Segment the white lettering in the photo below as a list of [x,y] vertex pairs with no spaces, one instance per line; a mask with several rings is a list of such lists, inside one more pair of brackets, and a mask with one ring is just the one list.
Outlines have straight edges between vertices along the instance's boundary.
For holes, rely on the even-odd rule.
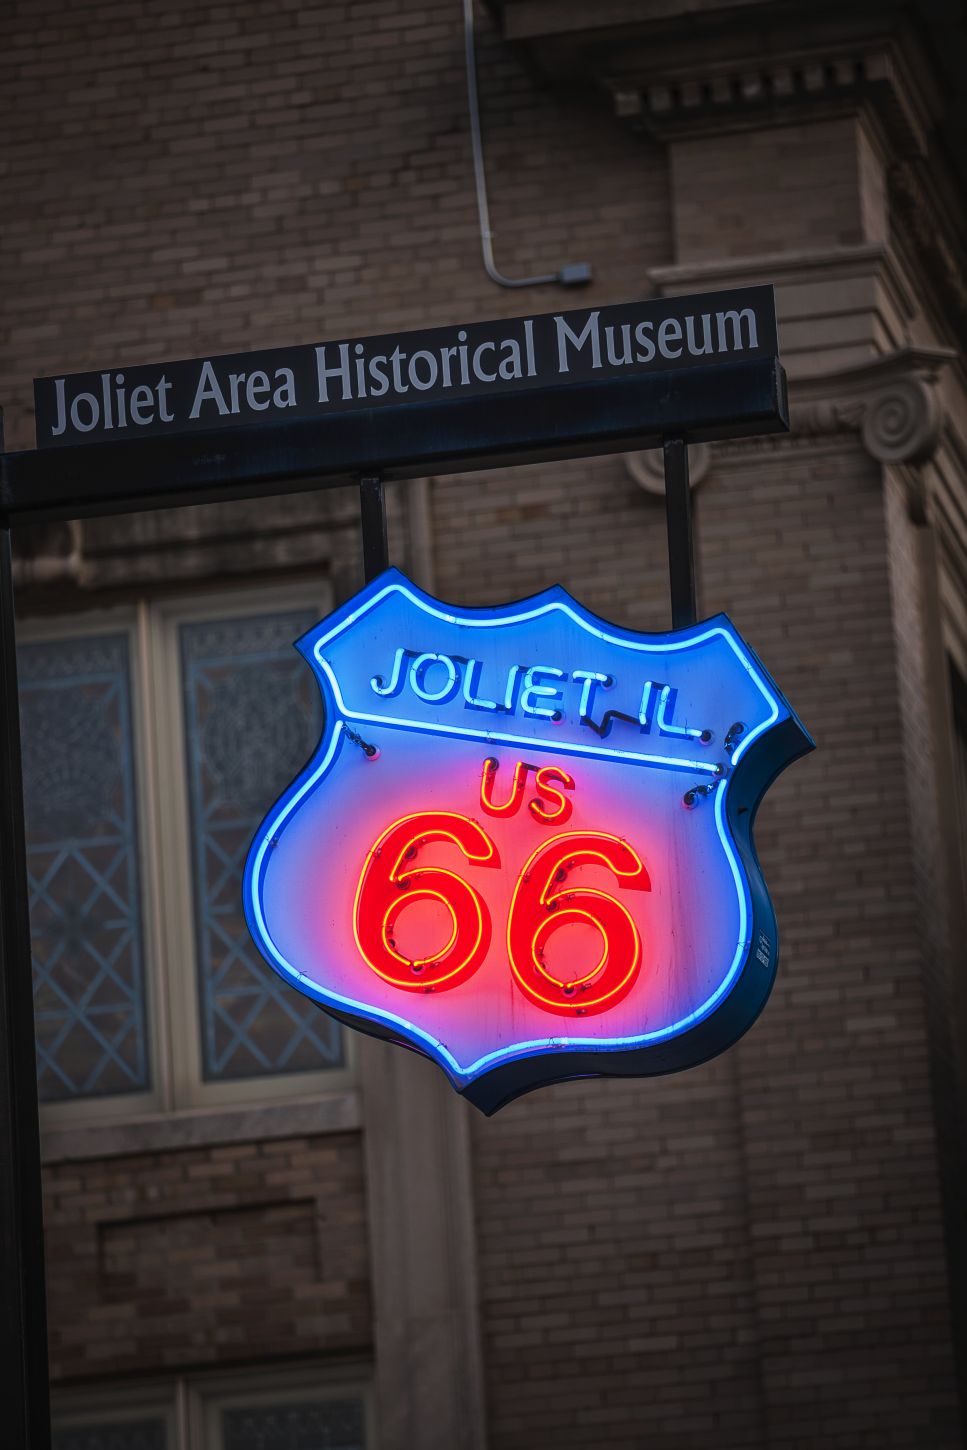
[[596,369],[601,366],[600,341],[598,326],[599,311],[595,310],[589,316],[584,328],[579,335],[575,334],[561,315],[555,315],[558,351],[558,371],[566,374],[569,370],[566,349],[567,343],[571,343],[579,352],[590,337],[592,354],[592,366]]
[[635,328],[635,340],[638,347],[646,349],[644,353],[637,351],[635,360],[640,363],[652,362],[656,354],[655,344],[650,334],[654,331],[654,324],[650,321],[642,321]]
[[[70,415],[73,426],[81,432],[91,431],[98,423],[100,416],[100,409],[96,397],[90,393],[79,393],[72,402],[70,410]],[[78,409],[82,402],[90,409],[90,421],[86,422],[81,421]]]
[[621,328],[622,348],[622,353],[620,357],[616,355],[615,340],[615,328],[609,324],[605,329],[607,358],[612,366],[626,365],[632,363],[631,342],[631,331],[630,324],[623,324]]
[[58,436],[64,432],[66,425],[65,378],[55,379],[55,391],[57,423],[51,429],[52,436]]
[[[143,384],[135,387],[131,393],[129,403],[130,415],[133,422],[139,426],[146,426],[154,421],[154,395],[152,389],[148,386]],[[150,413],[146,416],[141,416],[144,408],[151,408]]]
[[474,351],[472,361],[473,372],[478,379],[484,382],[494,382],[497,376],[496,372],[488,373],[482,369],[480,363],[481,355],[488,350],[492,352],[496,352],[496,345],[489,341],[480,344]]
[[165,376],[162,376],[158,383],[156,388],[160,419],[163,423],[168,423],[174,420],[174,414],[167,409],[167,396],[172,386]]
[[267,374],[263,371],[255,370],[249,375],[246,385],[246,400],[250,409],[257,411],[262,411],[268,408],[271,400],[268,395],[271,387]]
[[450,387],[452,383],[450,369],[450,360],[457,357],[459,350],[455,347],[444,347],[441,351],[441,357],[443,376],[443,387]]
[[536,364],[534,340],[534,326],[533,321],[528,319],[524,321],[525,346],[527,361],[527,376],[531,377],[536,376]]
[[212,365],[209,361],[205,359],[191,410],[189,415],[192,420],[199,417],[202,404],[206,402],[214,402],[221,416],[226,415],[229,411]]
[[739,312],[733,310],[716,313],[719,352],[726,352],[730,350],[726,337],[726,323],[731,324],[732,336],[731,351],[743,351],[742,330],[742,321],[746,321],[748,328],[748,346],[753,349],[757,347],[757,332],[755,315],[751,308],[746,308]]
[[355,362],[357,397],[366,397],[367,393],[365,377],[365,372],[366,364],[364,354],[364,346],[358,342],[353,349],[356,355]]
[[669,341],[681,343],[682,337],[682,329],[680,323],[675,318],[666,318],[661,322],[658,332],[658,349],[665,358],[676,358],[681,356],[682,348],[673,349],[668,346]]
[[315,348],[317,364],[318,394],[319,403],[329,403],[328,382],[330,378],[339,378],[342,386],[342,400],[345,401],[353,397],[348,343],[339,344],[340,364],[335,367],[326,367],[326,345],[318,346]]
[[229,375],[229,380],[231,400],[231,412],[236,415],[240,412],[239,390],[240,386],[245,380],[246,374],[242,373],[236,374],[234,373]]
[[103,410],[102,414],[105,430],[113,430],[113,418],[111,402],[110,377],[109,373],[102,373],[101,377]]
[[408,385],[403,383],[401,373],[401,362],[406,356],[398,346],[391,355],[390,360],[392,366],[394,389],[399,393],[410,391]]
[[504,379],[509,380],[523,377],[521,351],[518,342],[512,338],[507,338],[500,345],[501,351],[507,355],[502,357],[498,367],[499,374]]
[[698,356],[712,351],[711,326],[710,314],[702,314],[703,336],[704,344],[701,348],[697,346],[695,334],[695,317],[690,314],[686,317],[686,338],[689,351],[692,355]]
[[385,369],[387,361],[386,355],[377,355],[369,360],[369,373],[372,385],[371,390],[372,397],[379,397],[385,395],[389,390],[389,379]]
[[276,385],[272,398],[273,404],[277,407],[291,407],[296,405],[295,383],[294,375],[291,369],[284,367],[276,369],[275,376]]
[[[438,373],[438,363],[434,356],[428,351],[417,351],[410,357],[408,365],[408,376],[413,387],[419,390],[426,390],[433,387],[437,381]],[[417,366],[418,361],[427,365],[427,376],[425,380],[420,378]]]

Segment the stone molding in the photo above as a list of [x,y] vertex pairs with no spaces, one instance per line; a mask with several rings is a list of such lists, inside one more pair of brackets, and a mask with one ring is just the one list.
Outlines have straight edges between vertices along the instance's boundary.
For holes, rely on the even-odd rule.
[[47,1127],[42,1131],[42,1158],[44,1163],[91,1160],[143,1154],[169,1152],[219,1144],[258,1141],[359,1131],[362,1121],[360,1092],[352,1088],[300,1100],[150,1113],[109,1121]]

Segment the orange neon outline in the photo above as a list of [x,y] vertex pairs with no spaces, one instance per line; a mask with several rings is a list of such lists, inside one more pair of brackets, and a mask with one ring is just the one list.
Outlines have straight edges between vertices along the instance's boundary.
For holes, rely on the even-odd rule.
[[[514,815],[519,808],[526,784],[526,776],[530,766],[522,761],[516,762],[510,796],[505,804],[498,806],[493,802],[492,791],[492,784],[499,768],[499,762],[495,757],[489,756],[483,762],[480,787],[480,804],[483,811],[492,816],[499,817]],[[489,782],[491,788],[488,799],[487,787]]]
[[[452,842],[468,860],[476,864],[498,866],[499,860],[494,843],[478,822],[456,812],[431,811],[410,813],[396,820],[381,833],[368,852],[358,878],[352,917],[353,934],[357,949],[368,966],[384,981],[403,990],[425,991],[443,987],[465,972],[479,952],[485,929],[484,912],[489,925],[489,912],[479,892],[461,877],[443,867],[427,867],[419,870],[418,875],[444,876],[456,882],[465,903],[468,897],[476,916],[475,940],[468,954],[448,972],[429,981],[401,982],[381,969],[364,947],[359,930],[361,899],[370,878],[370,872],[385,843],[399,828],[410,822],[432,822],[417,829],[405,839],[399,854],[386,879],[386,886],[397,885],[409,851],[420,842],[443,840]],[[453,948],[459,936],[460,924],[454,904],[439,891],[416,885],[388,905],[380,924],[380,943],[387,956],[410,968],[439,963]],[[424,958],[408,959],[394,949],[388,941],[387,929],[390,913],[396,914],[415,899],[440,899],[450,912],[453,925],[450,939],[444,948]],[[477,850],[460,839],[457,828],[448,829],[440,824],[441,820],[452,820],[468,828],[471,840],[475,837],[483,849]]]
[[546,823],[559,820],[562,822],[568,819],[573,808],[572,803],[562,792],[547,784],[544,777],[554,776],[566,790],[575,790],[575,782],[572,776],[561,767],[556,765],[545,765],[536,770],[534,783],[537,790],[548,792],[557,797],[560,803],[555,811],[546,810],[543,800],[533,799],[529,802],[529,810],[536,820]]
[[[633,917],[617,898],[594,888],[582,888],[581,897],[593,896],[610,902],[625,916],[631,929],[634,948],[631,965],[621,980],[601,996],[573,1001],[563,993],[565,986],[576,988],[607,967],[611,952],[607,928],[580,907],[565,907],[558,922],[565,926],[567,916],[585,915],[599,929],[605,944],[604,952],[594,970],[572,983],[558,983],[562,997],[554,999],[546,997],[527,982],[516,958],[512,937],[520,891],[542,854],[552,859],[552,866],[538,900],[539,907],[552,907],[563,897],[578,893],[565,891],[550,893],[550,888],[565,856],[572,854],[586,858],[580,864],[602,863],[617,877],[636,881],[639,889],[651,890],[650,877],[638,854],[628,842],[609,833],[588,831],[559,834],[537,848],[530,856],[521,871],[513,893],[507,919],[506,940],[509,961],[514,979],[526,998],[557,1012],[573,1012],[578,1015],[601,1009],[607,1003],[614,1005],[623,998],[639,971],[643,952],[641,937]],[[558,982],[545,969],[536,954],[538,940],[543,931],[556,929],[554,918],[540,920],[531,940],[530,965],[550,982]],[[626,869],[610,860],[604,852],[581,844],[594,839],[605,841],[628,853],[634,864]],[[559,847],[565,842],[574,844],[562,852]]]

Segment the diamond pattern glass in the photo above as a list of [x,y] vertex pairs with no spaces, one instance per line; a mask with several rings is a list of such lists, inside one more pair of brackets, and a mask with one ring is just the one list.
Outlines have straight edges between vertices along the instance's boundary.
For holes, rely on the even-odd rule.
[[39,1092],[42,1102],[139,1091],[149,1086],[136,795],[128,638],[122,633],[24,644],[19,652],[25,810]]
[[363,1408],[359,1400],[324,1402],[223,1409],[221,1450],[364,1450]]
[[264,962],[249,938],[241,907],[242,872],[249,843],[264,814],[309,758],[321,732],[321,700],[312,675],[291,644],[317,620],[314,612],[303,610],[247,618],[188,622],[180,628],[195,909],[195,930],[201,1010],[203,1073],[208,1081],[331,1068],[342,1064],[342,1038],[337,1024],[278,978]]
[[168,1450],[168,1437],[163,1419],[142,1419],[53,1429],[52,1450]]

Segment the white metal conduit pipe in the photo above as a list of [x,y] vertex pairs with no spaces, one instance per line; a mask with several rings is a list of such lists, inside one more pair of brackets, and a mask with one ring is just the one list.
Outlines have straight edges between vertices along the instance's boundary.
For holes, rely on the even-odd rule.
[[592,273],[588,263],[565,264],[558,272],[515,279],[505,277],[496,266],[493,253],[493,234],[491,230],[481,132],[477,79],[473,0],[463,0],[468,103],[481,248],[484,267],[488,276],[495,284],[507,288],[519,288],[552,284],[570,287],[583,285],[591,281]]

